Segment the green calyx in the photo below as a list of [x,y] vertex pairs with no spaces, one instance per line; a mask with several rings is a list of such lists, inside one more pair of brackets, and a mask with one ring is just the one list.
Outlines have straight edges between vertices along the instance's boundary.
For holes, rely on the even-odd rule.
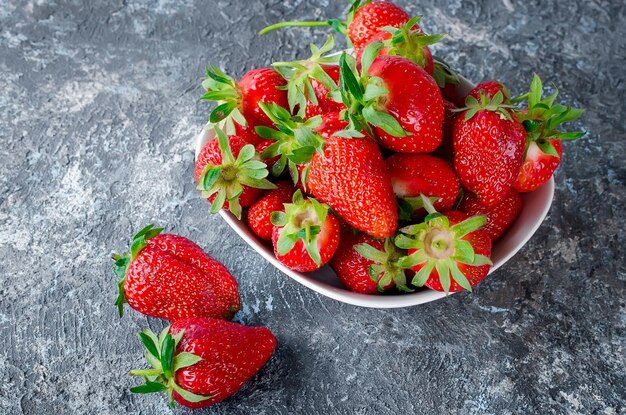
[[411,134],[404,130],[396,118],[386,112],[385,107],[387,100],[388,91],[383,80],[379,77],[369,76],[368,71],[371,65],[378,55],[383,46],[383,42],[372,42],[365,48],[361,57],[361,71],[357,70],[356,60],[351,56],[343,53],[339,59],[340,71],[340,90],[336,92],[347,107],[343,112],[344,119],[349,122],[347,130],[365,131],[371,137],[375,137],[371,126],[379,127],[387,133],[395,137],[405,137]]
[[581,131],[571,132],[563,132],[559,131],[558,127],[565,123],[574,121],[580,118],[585,110],[554,103],[558,95],[558,89],[554,86],[555,92],[547,97],[543,97],[543,85],[538,75],[535,74],[531,83],[529,92],[515,99],[514,102],[519,102],[527,100],[527,113],[519,112],[518,115],[527,133],[526,151],[531,143],[535,142],[544,153],[557,157],[561,157],[549,140],[575,140],[584,137],[586,133]]
[[322,64],[337,64],[339,56],[325,56],[334,48],[334,37],[331,35],[324,45],[320,48],[312,44],[310,45],[312,56],[306,60],[291,62],[276,62],[272,64],[277,71],[287,80],[287,87],[280,87],[287,90],[290,110],[293,114],[297,106],[297,115],[301,117],[305,116],[307,100],[313,105],[317,107],[318,101],[311,80],[314,79],[323,84],[330,92],[339,89],[335,82],[323,69]]
[[384,250],[382,251],[375,248],[368,244],[358,244],[353,247],[361,256],[374,262],[368,268],[369,275],[373,281],[377,283],[378,291],[382,293],[387,286],[392,282],[403,292],[410,292],[415,291],[408,287],[406,281],[405,268],[398,265],[398,260],[403,256],[403,252],[395,246],[392,238],[386,238],[384,242]]
[[428,63],[426,54],[424,51],[424,47],[440,42],[446,35],[444,34],[426,35],[419,29],[413,27],[421,21],[422,16],[415,16],[405,24],[399,28],[387,26],[381,29],[391,34],[391,38],[382,42],[387,49],[387,54],[400,56],[409,59],[422,67],[426,67]]
[[474,216],[454,225],[450,225],[447,217],[435,211],[429,199],[423,196],[423,203],[429,214],[422,223],[408,226],[399,230],[401,234],[396,237],[395,243],[400,249],[415,250],[412,254],[398,259],[398,266],[409,268],[422,265],[421,269],[417,272],[412,281],[413,285],[422,287],[426,282],[432,271],[436,270],[444,291],[448,293],[452,281],[456,281],[459,285],[468,291],[472,291],[471,285],[459,268],[458,263],[476,266],[492,264],[491,260],[485,256],[476,254],[470,242],[461,239],[466,235],[484,226],[486,222],[486,215],[480,215]]
[[201,98],[202,100],[215,101],[219,104],[211,111],[209,119],[209,126],[216,125],[220,128],[226,131],[226,134],[231,135],[235,133],[235,123],[245,127],[247,122],[240,110],[241,96],[238,85],[235,80],[211,64],[206,70],[207,77],[202,82],[203,88],[207,91]]
[[[403,221],[408,221],[412,220],[416,212],[420,210],[425,208],[422,196],[418,197],[409,197],[397,198],[398,212],[399,219]],[[429,197],[430,202],[433,203],[437,202],[441,197]]]
[[175,391],[188,402],[200,402],[212,398],[212,396],[204,396],[192,393],[184,389],[176,383],[175,376],[176,371],[194,365],[203,359],[199,356],[186,352],[176,353],[176,349],[184,334],[184,330],[179,331],[175,336],[169,332],[169,325],[157,336],[149,329],[144,330],[137,335],[145,347],[144,356],[152,368],[148,369],[130,370],[129,375],[145,378],[145,384],[131,388],[130,392],[142,394],[167,391],[171,407],[174,408],[173,392]]
[[437,83],[440,88],[444,88],[447,84],[458,85],[460,84],[460,80],[457,73],[446,63],[442,60],[435,57],[433,60],[434,66],[433,77]]
[[297,190],[293,196],[292,203],[286,203],[284,212],[273,212],[271,215],[271,221],[273,225],[283,228],[277,242],[277,250],[280,255],[284,255],[291,251],[298,240],[302,240],[305,248],[311,259],[319,266],[321,265],[321,258],[317,244],[317,235],[320,234],[322,227],[329,213],[329,206],[319,202],[313,198],[304,199],[300,190]]
[[120,317],[123,317],[123,306],[126,302],[126,299],[124,291],[124,285],[127,269],[131,261],[135,259],[139,253],[147,244],[148,240],[160,234],[164,228],[155,228],[153,224],[149,224],[132,237],[130,253],[126,252],[120,255],[118,254],[113,254],[112,258],[115,262],[113,268],[114,273],[118,280],[118,295],[114,304],[117,306]]
[[506,104],[504,95],[500,90],[493,98],[489,98],[481,89],[480,94],[480,100],[477,100],[474,96],[469,96],[466,98],[465,107],[463,108],[453,110],[453,112],[465,112],[464,120],[468,121],[472,118],[479,112],[484,110],[493,112],[499,115],[501,119],[512,120],[510,110],[516,107]]
[[215,198],[212,202],[210,212],[217,213],[227,201],[230,212],[240,219],[242,210],[239,200],[244,185],[250,187],[261,189],[273,189],[277,187],[265,178],[269,175],[266,164],[259,160],[259,156],[253,145],[248,144],[243,147],[235,160],[231,150],[228,138],[219,127],[214,126],[222,158],[222,165],[216,165],[208,164],[204,169],[198,180],[197,189],[201,191],[201,196],[208,199],[215,194]]

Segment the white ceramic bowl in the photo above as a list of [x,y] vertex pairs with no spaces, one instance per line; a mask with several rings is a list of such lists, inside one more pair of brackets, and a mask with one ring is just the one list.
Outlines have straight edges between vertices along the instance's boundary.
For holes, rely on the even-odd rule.
[[[353,305],[375,308],[397,308],[417,305],[443,298],[447,294],[424,288],[411,293],[392,295],[370,295],[355,293],[344,287],[328,264],[319,270],[312,273],[302,273],[291,270],[278,261],[275,257],[272,249],[263,243],[248,227],[244,220],[240,221],[229,212],[221,209],[220,214],[227,224],[239,234],[244,240],[249,245],[268,261],[285,274],[301,284],[319,293],[336,300]],[[534,192],[523,194],[524,207],[520,216],[504,237],[494,244],[491,258],[494,264],[489,273],[493,273],[521,249],[537,230],[547,214],[552,202],[554,191],[554,180],[552,179]],[[197,158],[200,151],[207,142],[213,138],[213,133],[203,129],[196,139],[195,153]],[[457,92],[463,96],[474,86],[463,77]]]

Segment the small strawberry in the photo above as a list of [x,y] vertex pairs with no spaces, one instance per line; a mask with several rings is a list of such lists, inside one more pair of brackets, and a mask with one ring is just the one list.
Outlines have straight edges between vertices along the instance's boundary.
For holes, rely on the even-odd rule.
[[520,113],[520,117],[527,134],[524,160],[514,185],[519,192],[526,192],[533,191],[550,179],[560,162],[562,154],[562,140],[575,140],[584,137],[585,132],[574,132],[562,133],[556,129],[562,124],[577,120],[583,113],[582,109],[568,107],[554,103],[559,91],[546,98],[542,99],[543,88],[540,78],[535,74],[531,85],[530,92],[522,97],[528,99],[528,110]]
[[410,220],[415,210],[421,208],[421,194],[435,199],[434,206],[438,211],[447,211],[452,209],[458,196],[460,188],[460,183],[449,163],[432,155],[422,154],[406,154],[396,153],[385,161],[395,194],[400,200],[399,205],[402,219]]
[[364,48],[374,35],[386,27],[400,28],[410,20],[410,16],[402,9],[394,3],[387,1],[379,1],[367,2],[362,6],[359,5],[360,1],[353,5],[351,10],[356,9],[352,18],[347,27],[347,34],[355,49],[360,49]]
[[341,111],[345,106],[340,100],[335,101],[329,97],[329,93],[338,90],[339,76],[339,68],[336,64],[339,56],[325,56],[334,46],[334,39],[332,34],[326,43],[320,48],[311,44],[312,55],[309,59],[295,62],[276,62],[272,64],[287,81],[288,102],[290,111],[303,118],[309,118],[329,112]]
[[293,185],[287,181],[281,181],[276,184],[278,188],[268,191],[250,206],[247,213],[247,220],[251,230],[262,239],[271,240],[272,232],[274,226],[271,222],[271,214],[275,211],[284,211],[284,204],[290,202],[295,191]]
[[197,245],[184,237],[168,234],[161,234],[162,229],[148,225],[133,237],[130,253],[112,256],[115,261],[114,271],[118,279],[119,294],[115,303],[121,316],[123,315],[123,304],[127,303],[134,309],[147,316],[175,320],[188,317],[209,317],[230,320],[239,309],[240,301],[237,282],[224,266],[210,257]]
[[480,203],[488,207],[493,207],[499,204],[506,196],[514,183],[522,163],[526,134],[521,123],[510,109],[510,105],[503,104],[504,96],[499,92],[491,99],[482,93],[480,101],[471,96],[467,98],[466,107],[458,111],[464,111],[456,117],[454,124],[454,167],[463,187],[476,194]]
[[492,99],[496,96],[498,92],[501,92],[504,98],[503,101],[504,104],[510,104],[510,94],[507,88],[501,83],[493,80],[491,80],[482,82],[476,86],[469,92],[467,96],[474,97],[478,102],[481,98],[481,93],[483,93],[487,98]]
[[284,205],[284,212],[273,212],[270,219],[275,226],[272,235],[272,240],[276,257],[279,261],[291,269],[301,272],[311,272],[326,264],[333,256],[339,244],[340,236],[340,223],[330,212],[328,206],[320,203],[312,198],[304,200],[299,189],[293,196],[293,203]]
[[144,393],[167,392],[172,407],[177,403],[188,408],[202,408],[212,405],[225,399],[240,389],[242,385],[261,369],[271,356],[276,346],[276,340],[271,331],[263,327],[248,327],[234,323],[207,318],[189,318],[176,321],[164,329],[158,338],[150,329],[144,329],[138,336],[146,348],[144,355],[151,367],[150,369],[131,370],[129,375],[145,378],[145,384],[131,388],[132,393]]
[[484,214],[487,218],[487,222],[483,229],[489,236],[493,242],[499,239],[505,232],[515,221],[519,216],[523,208],[523,200],[517,191],[511,189],[509,193],[502,202],[492,208],[488,208],[482,205],[473,194],[469,193],[465,195],[458,209],[470,215],[477,215]]
[[365,294],[377,294],[388,290],[395,285],[403,291],[411,291],[406,285],[406,277],[403,269],[397,266],[396,261],[402,256],[402,252],[393,244],[393,238],[382,240],[376,239],[364,233],[359,234],[342,238],[338,249],[330,263],[330,265],[336,273],[339,279],[352,291]]
[[287,83],[278,72],[271,68],[264,68],[254,69],[246,73],[238,82],[215,67],[211,67],[206,69],[207,77],[202,83],[203,88],[208,91],[201,99],[221,102],[210,114],[210,123],[218,125],[225,130],[228,135],[236,134],[235,123],[245,127],[250,123],[254,126],[259,125],[272,125],[270,121],[259,107],[259,102],[274,103],[285,107],[287,103],[287,94],[283,89]]
[[265,163],[259,160],[259,156],[253,145],[249,144],[240,137],[235,135],[227,137],[218,127],[214,127],[218,137],[208,142],[201,151],[196,162],[195,171],[196,182],[203,198],[209,199],[211,206],[211,213],[216,213],[223,208],[227,209],[240,219],[241,215],[241,208],[248,206],[256,199],[263,189],[272,189],[276,187],[265,178],[269,173]]
[[401,229],[401,234],[397,236],[395,242],[398,247],[408,250],[408,256],[398,259],[398,265],[402,267],[411,267],[416,273],[412,281],[413,285],[420,287],[424,285],[436,291],[455,292],[465,289],[472,292],[472,287],[486,277],[492,263],[489,258],[491,254],[491,241],[487,233],[480,229],[486,222],[485,216],[470,216],[464,213],[456,211],[447,212],[445,216],[435,211],[428,198],[423,197],[423,201],[429,213],[423,223],[409,226]]

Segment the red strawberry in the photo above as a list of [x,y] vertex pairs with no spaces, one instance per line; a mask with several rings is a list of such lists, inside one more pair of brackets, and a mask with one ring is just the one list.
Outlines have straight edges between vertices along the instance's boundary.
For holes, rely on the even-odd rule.
[[277,189],[267,191],[263,196],[256,201],[249,207],[247,215],[247,220],[251,230],[262,239],[271,240],[273,227],[270,218],[273,211],[284,211],[283,204],[291,202],[295,189],[289,181],[281,181],[276,183]]
[[401,256],[401,251],[395,247],[391,238],[383,240],[376,239],[366,234],[361,233],[347,238],[343,238],[338,249],[330,263],[340,280],[352,291],[365,294],[377,294],[385,291],[396,285],[405,291],[410,291],[406,286],[406,277],[403,269],[397,266],[396,262]]
[[146,349],[144,354],[151,368],[131,371],[130,376],[145,377],[146,383],[129,390],[135,393],[167,392],[172,408],[175,402],[189,408],[202,408],[212,405],[225,399],[240,389],[242,385],[261,369],[271,356],[276,346],[276,339],[269,329],[262,327],[248,327],[234,323],[206,318],[189,318],[176,321],[170,327],[166,327],[158,338],[151,330],[147,329],[138,334]]
[[481,98],[481,91],[488,99],[493,99],[499,91],[501,92],[504,98],[503,103],[508,104],[510,103],[510,94],[507,88],[501,83],[497,81],[491,80],[482,82],[475,87],[469,92],[467,96],[472,96],[479,102]]
[[421,208],[421,194],[435,198],[434,207],[439,211],[447,211],[452,209],[458,196],[460,185],[459,181],[449,163],[432,155],[422,154],[403,154],[397,153],[388,158],[385,162],[390,176],[395,195],[402,199],[401,210],[403,205],[407,205],[407,214],[402,217],[409,220],[415,210]]
[[206,72],[207,77],[201,85],[208,91],[201,99],[221,102],[211,113],[210,122],[214,124],[220,123],[229,135],[236,132],[234,127],[235,123],[245,126],[249,123],[253,125],[271,125],[271,122],[259,107],[259,102],[274,103],[283,106],[287,106],[287,93],[283,90],[287,83],[280,74],[271,68],[264,68],[254,69],[246,73],[238,82],[212,65]]
[[[337,102],[327,95],[332,91],[320,81],[314,78],[311,81],[312,87],[316,97],[317,104],[315,104],[309,100],[307,100],[306,109],[306,118],[310,118],[314,116],[332,112],[337,112],[345,109],[345,104],[342,102]],[[340,73],[339,65],[321,65],[323,70],[334,82],[338,88]]]
[[503,96],[500,92],[491,100],[482,94],[480,102],[470,95],[467,100],[467,108],[455,120],[453,133],[454,139],[454,167],[461,182],[466,189],[476,194],[480,203],[488,207],[493,207],[499,204],[506,196],[514,183],[522,163],[526,134],[522,125],[514,114],[503,103]]
[[444,106],[444,113],[443,134],[442,143],[436,151],[436,155],[446,160],[452,161],[454,157],[453,139],[454,121],[457,114],[455,111],[457,108],[455,104],[445,99],[443,100]]
[[528,97],[528,109],[519,113],[527,133],[526,146],[524,160],[514,185],[518,191],[523,192],[533,191],[550,179],[560,162],[562,154],[562,145],[561,140],[575,140],[584,137],[585,132],[575,132],[563,133],[556,129],[562,124],[576,120],[582,115],[583,109],[568,107],[554,103],[558,92],[548,97],[542,99],[543,87],[539,78],[536,74],[533,79]]
[[[425,222],[417,225],[412,225],[401,230],[402,234],[396,238],[396,245],[403,249],[408,249],[408,256],[400,259],[398,265],[404,267],[411,267],[416,273],[411,284],[418,286],[426,286],[436,291],[455,292],[464,289],[471,291],[472,287],[485,278],[492,263],[489,258],[491,254],[491,241],[487,233],[479,228],[485,224],[486,220],[485,216],[477,216],[471,217],[464,213],[456,211],[447,212],[444,216],[435,212],[431,205],[428,209],[430,215],[426,217]],[[424,197],[424,203],[429,204],[428,199]]]
[[333,256],[339,244],[340,236],[340,225],[338,220],[330,213],[327,205],[320,204],[316,199],[303,199],[301,192],[297,190],[293,197],[293,203],[284,205],[284,212],[276,212],[272,214],[272,222],[275,226],[272,235],[272,240],[276,257],[279,261],[291,269],[301,272],[311,272],[326,264]]
[[184,237],[168,234],[159,234],[163,230],[149,225],[134,236],[131,245],[131,252],[114,256],[115,263],[114,270],[119,279],[119,293],[116,303],[121,317],[123,313],[123,304],[127,302],[133,308],[141,313],[149,316],[173,320],[189,317],[209,317],[230,320],[239,309],[240,303],[237,282],[224,266],[210,257],[197,245]]
[[475,215],[484,214],[487,218],[487,222],[483,229],[495,243],[515,221],[519,216],[523,208],[523,201],[519,193],[512,189],[501,203],[491,209],[484,206],[477,200],[476,196],[470,193],[466,194],[459,208],[462,211],[470,215]]
[[198,156],[195,168],[195,178],[202,196],[208,199],[211,204],[211,213],[217,213],[222,207],[231,211],[237,218],[241,218],[241,208],[248,206],[256,199],[263,189],[272,189],[276,187],[265,178],[268,174],[266,164],[258,160],[259,156],[254,147],[239,136],[232,136],[228,137],[216,126],[217,138],[210,141],[205,145]]
[[391,2],[385,1],[373,1],[364,5],[356,10],[347,30],[348,36],[352,43],[355,49],[362,49],[370,40],[375,34],[385,27],[393,27],[398,28],[402,26],[410,20],[410,16],[398,6]]

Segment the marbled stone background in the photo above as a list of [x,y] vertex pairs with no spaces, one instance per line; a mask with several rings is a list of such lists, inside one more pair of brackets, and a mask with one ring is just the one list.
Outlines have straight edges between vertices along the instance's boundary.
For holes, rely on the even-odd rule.
[[280,343],[269,364],[235,396],[203,413],[216,414],[397,414],[414,413],[501,414],[626,414],[624,208],[626,109],[626,11],[623,1],[399,1],[413,14],[424,14],[425,29],[450,35],[436,51],[473,81],[497,77],[517,93],[523,90],[535,72],[560,86],[563,100],[588,109],[578,126],[590,131],[586,139],[566,145],[564,160],[556,175],[557,191],[549,217],[526,247],[474,292],[418,307],[387,311],[356,308],[319,296],[275,271],[218,218],[207,215],[207,204],[193,191],[193,137],[208,118],[208,105],[198,100],[204,66],[211,61],[237,76],[254,67],[305,56],[307,43],[323,41],[323,30],[294,30],[258,37],[258,29],[284,19],[317,19],[338,16],[345,4],[339,0],[212,1],[172,0],[116,1],[0,1],[0,411],[1,414],[171,414],[164,397],[131,395],[127,389],[135,383],[125,372],[143,363],[135,333],[147,325],[158,331],[164,323],[130,312],[120,321],[112,304],[116,288],[110,268],[109,253],[124,249],[132,232],[152,221],[195,240],[239,278],[243,303],[240,322],[271,327]]

